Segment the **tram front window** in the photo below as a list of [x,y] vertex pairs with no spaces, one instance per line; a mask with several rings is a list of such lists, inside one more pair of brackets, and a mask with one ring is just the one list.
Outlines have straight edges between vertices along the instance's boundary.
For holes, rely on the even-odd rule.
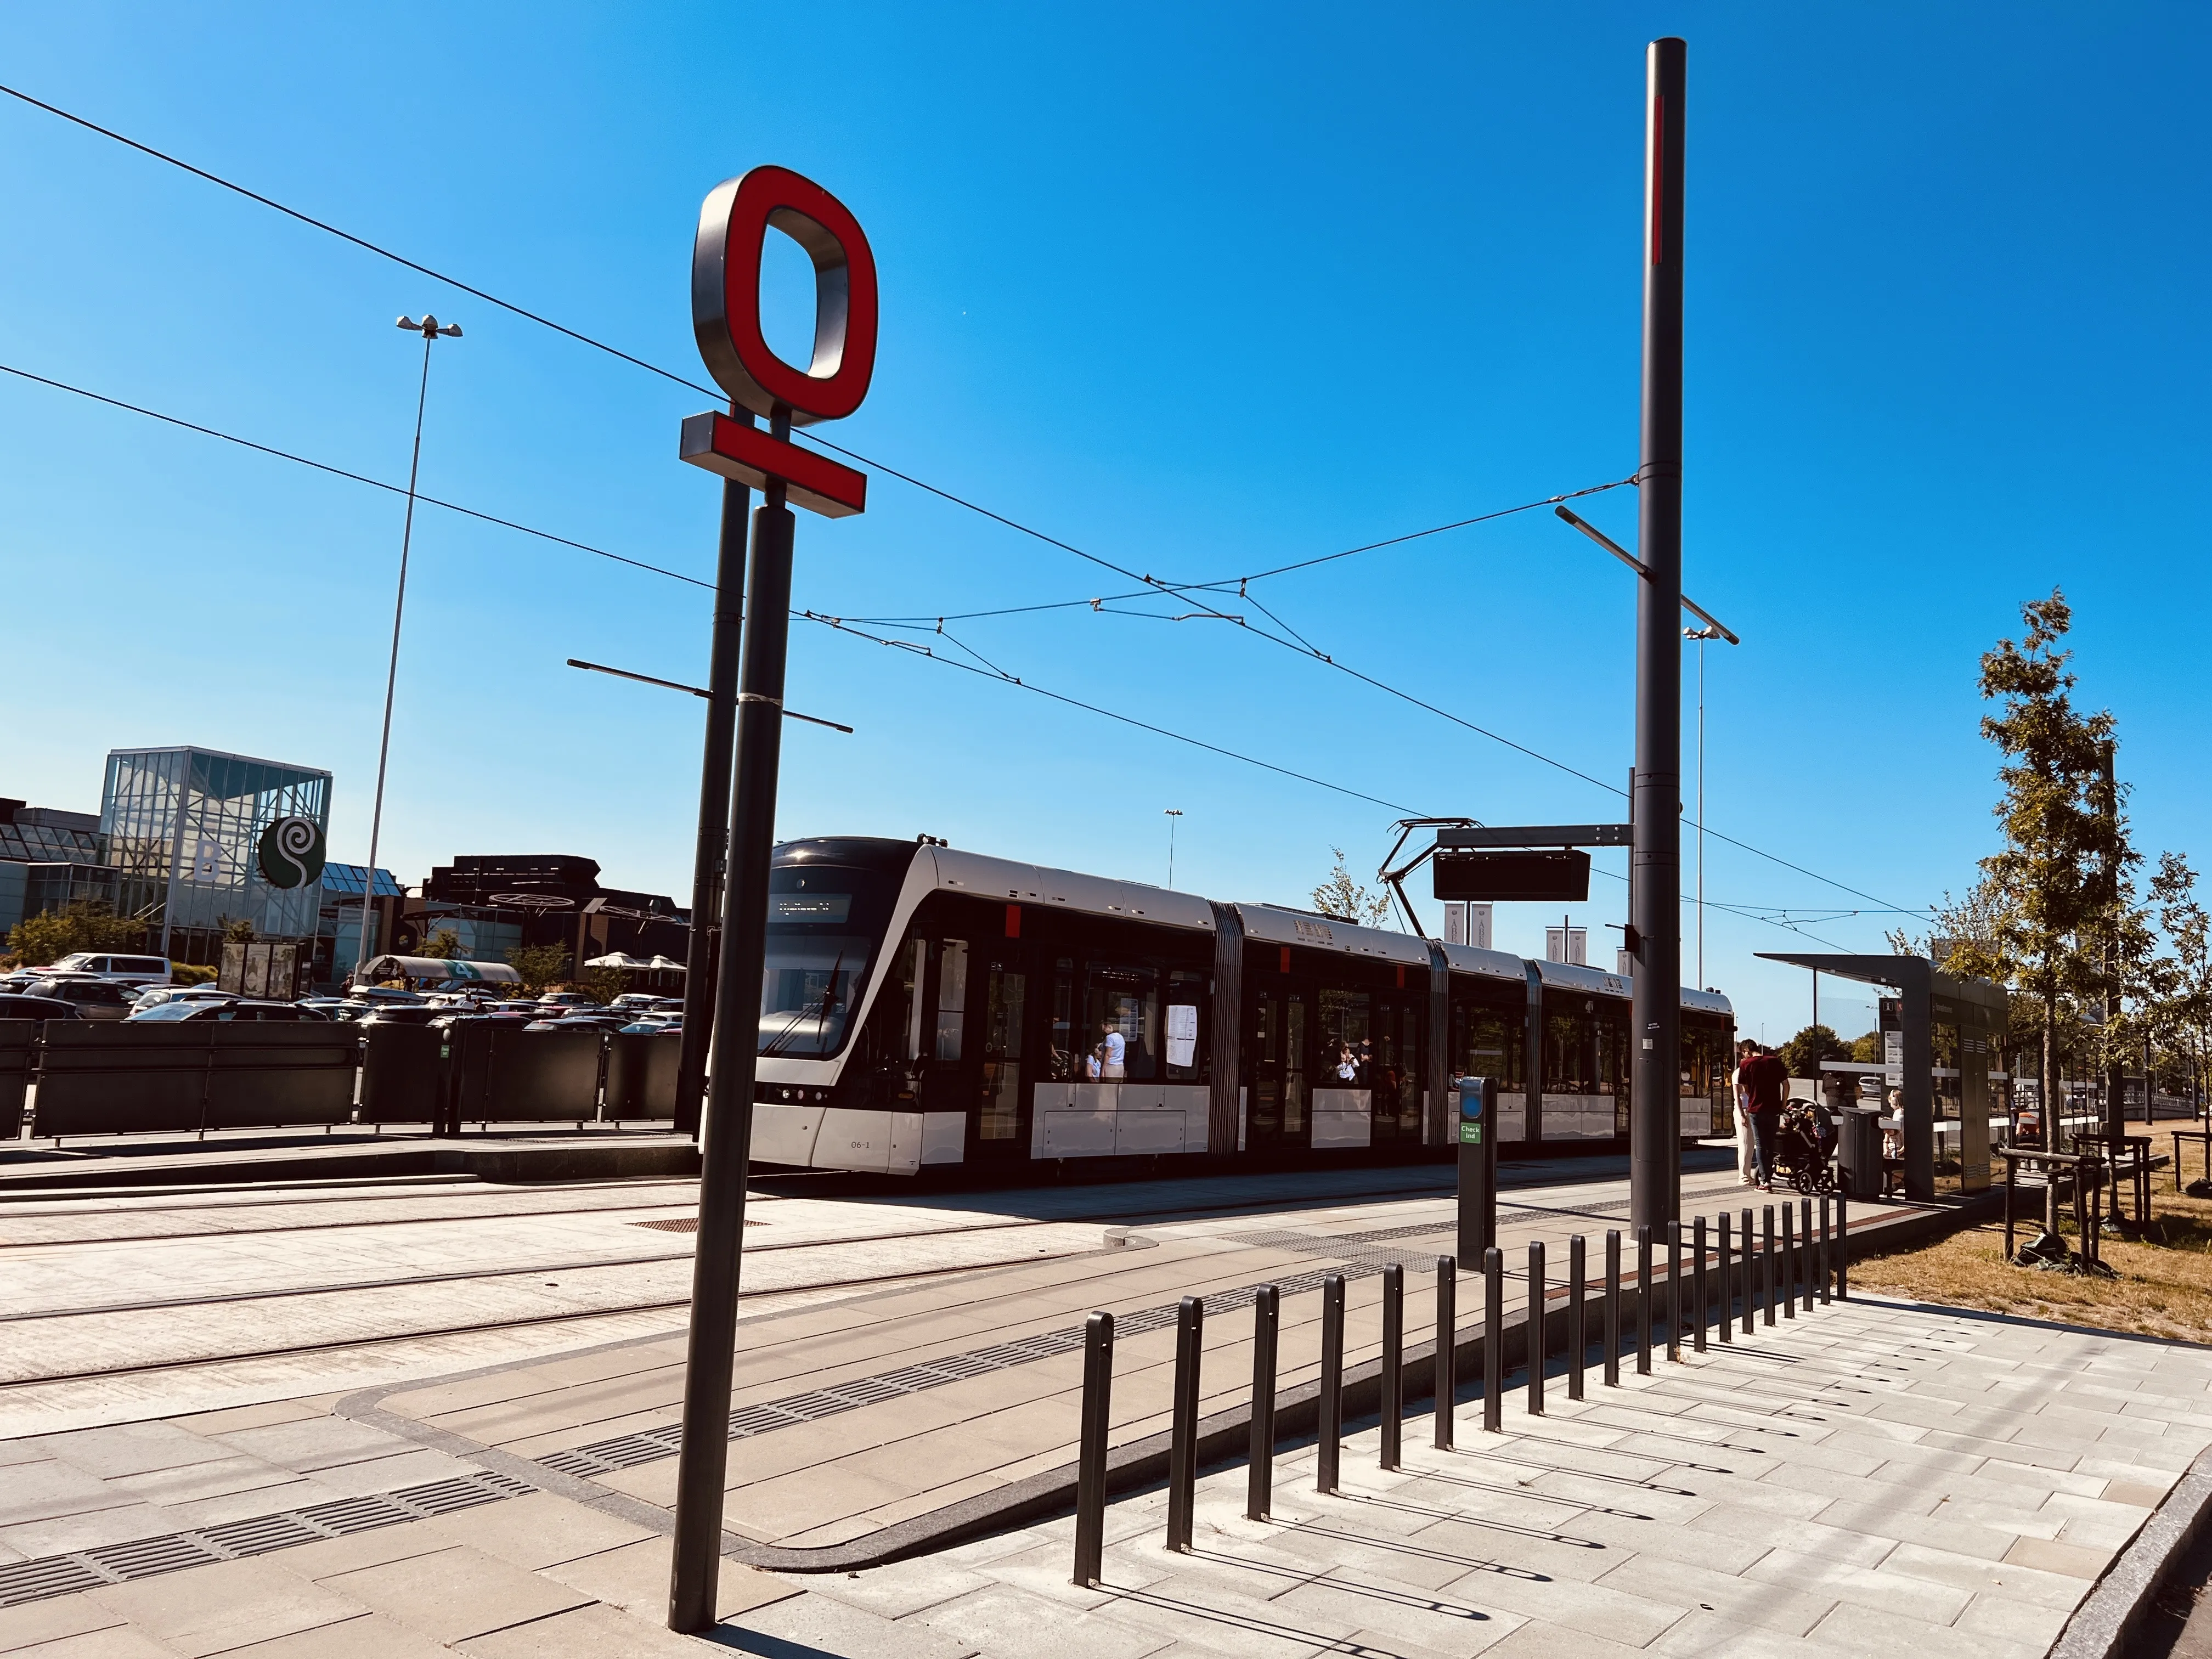
[[779,867],[772,872],[761,1007],[759,1050],[762,1054],[809,1059],[834,1055],[842,1048],[880,941],[891,897],[890,883],[877,872],[821,865]]

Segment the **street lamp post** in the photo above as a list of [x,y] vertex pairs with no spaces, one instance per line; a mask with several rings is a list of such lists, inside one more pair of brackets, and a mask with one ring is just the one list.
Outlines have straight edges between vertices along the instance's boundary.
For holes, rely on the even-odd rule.
[[461,337],[462,331],[457,324],[441,324],[428,312],[419,323],[404,314],[396,320],[398,328],[422,335],[423,349],[402,545],[373,811],[367,878],[364,884],[360,934],[352,982],[358,987],[368,962],[376,867],[380,849],[381,810],[384,799],[405,592],[416,490],[431,345],[439,337]]
[[1183,813],[1182,809],[1169,808],[1163,811],[1169,819],[1170,838],[1167,885],[1171,889],[1174,883],[1173,872],[1174,867],[1176,822]]

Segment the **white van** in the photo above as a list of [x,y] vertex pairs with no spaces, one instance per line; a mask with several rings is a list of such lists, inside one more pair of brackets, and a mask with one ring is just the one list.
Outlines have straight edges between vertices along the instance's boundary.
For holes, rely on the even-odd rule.
[[46,973],[89,975],[120,984],[137,986],[166,985],[173,981],[172,963],[164,957],[76,952],[64,957],[42,970]]

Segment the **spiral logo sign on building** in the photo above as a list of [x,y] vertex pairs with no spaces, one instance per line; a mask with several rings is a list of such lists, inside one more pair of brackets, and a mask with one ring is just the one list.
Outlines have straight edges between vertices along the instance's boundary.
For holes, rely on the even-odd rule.
[[325,863],[325,838],[323,830],[313,819],[300,815],[276,820],[262,834],[258,848],[258,872],[272,886],[288,890],[307,885],[319,879]]

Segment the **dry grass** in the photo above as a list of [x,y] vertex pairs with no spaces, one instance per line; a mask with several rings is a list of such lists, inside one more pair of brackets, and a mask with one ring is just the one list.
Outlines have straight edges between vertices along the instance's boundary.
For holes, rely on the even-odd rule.
[[[1850,1272],[1854,1287],[2020,1316],[2194,1342],[2212,1342],[2212,1202],[2167,1191],[2154,1191],[2152,1223],[2136,1240],[2106,1234],[2101,1257],[2117,1277],[2102,1279],[2016,1267],[2004,1261],[2002,1221],[1968,1229],[1926,1246],[1853,1262]],[[2040,1230],[2032,1218],[2017,1240],[2024,1245]],[[2061,1230],[2073,1235],[2070,1218]]]

